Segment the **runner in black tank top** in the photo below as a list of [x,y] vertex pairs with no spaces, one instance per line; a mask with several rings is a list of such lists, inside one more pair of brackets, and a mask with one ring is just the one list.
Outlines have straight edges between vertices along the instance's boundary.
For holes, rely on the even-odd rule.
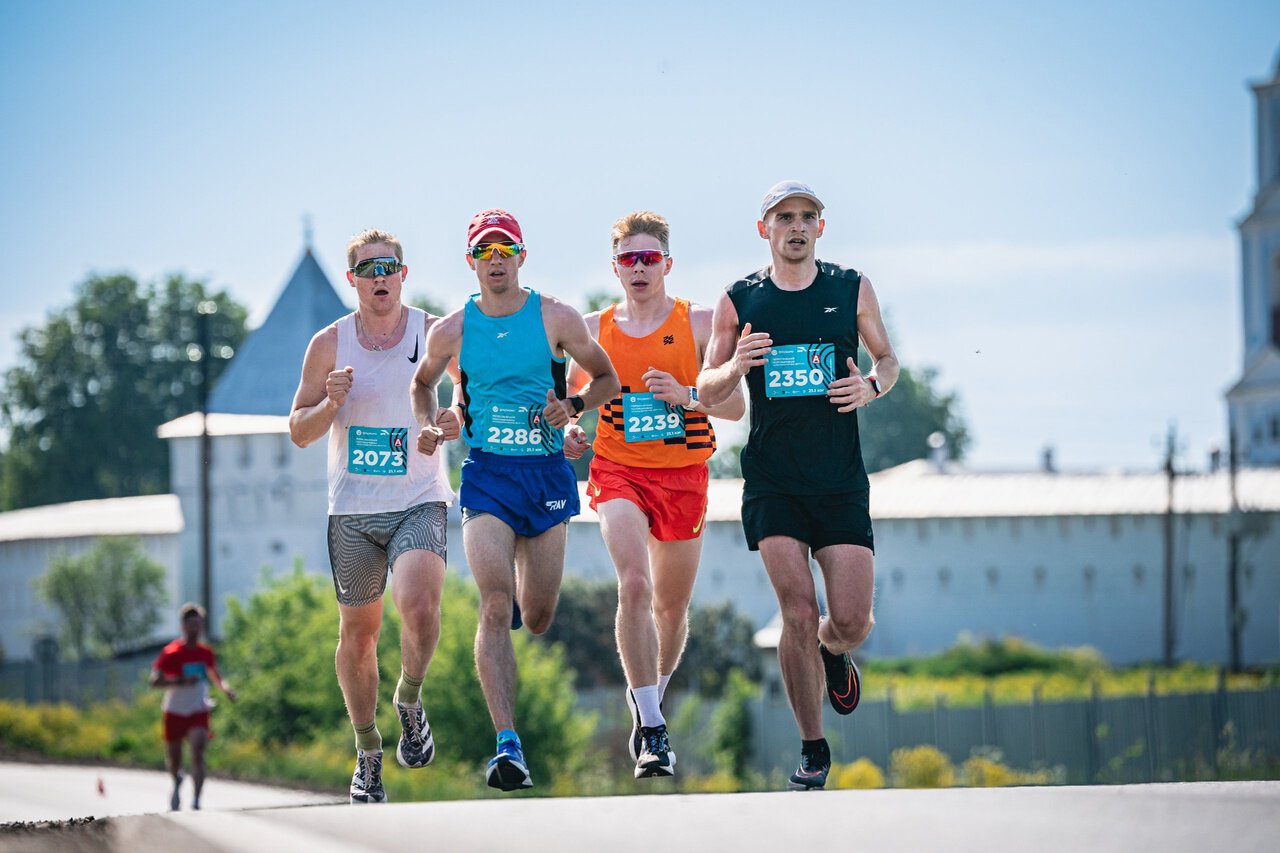
[[[765,367],[751,370],[746,377],[751,403],[749,439],[741,458],[746,491],[753,492],[818,495],[868,491],[868,481],[861,453],[856,412],[840,413],[824,394],[779,396],[778,392],[802,390],[807,381],[797,385],[794,370]],[[739,333],[746,323],[768,332],[775,346],[808,345],[807,370],[833,368],[836,379],[848,377],[847,357],[858,358],[857,308],[861,275],[855,270],[819,261],[817,277],[809,287],[799,291],[780,290],[764,269],[736,283],[727,292],[737,310]],[[824,358],[821,344],[834,344],[833,359]]]
[[[712,406],[722,401],[746,378],[751,400],[751,430],[741,459],[744,478],[742,521],[748,547],[759,551],[778,598],[782,625],[777,650],[784,683],[802,739],[800,765],[788,782],[793,790],[824,788],[831,761],[830,747],[823,736],[821,683],[825,675],[827,697],[837,713],[848,714],[856,708],[861,690],[860,676],[850,654],[871,631],[874,572],[868,481],[861,455],[856,410],[892,388],[899,371],[870,281],[855,271],[815,260],[815,244],[824,231],[823,206],[809,186],[784,181],[766,193],[757,232],[770,243],[771,266],[730,286],[717,304],[705,364],[698,381],[700,401]],[[810,564],[811,555],[820,565],[828,612],[821,615]],[[860,341],[872,358],[872,370],[864,377],[855,364]]]

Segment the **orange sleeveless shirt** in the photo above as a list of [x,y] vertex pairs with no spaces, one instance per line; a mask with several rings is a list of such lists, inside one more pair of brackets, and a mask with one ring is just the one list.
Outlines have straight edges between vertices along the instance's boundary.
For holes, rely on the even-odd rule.
[[615,463],[642,468],[675,468],[704,463],[716,449],[714,433],[707,414],[699,411],[685,411],[685,434],[665,439],[628,443],[624,439],[622,394],[648,391],[642,377],[651,366],[669,373],[680,383],[689,386],[695,385],[700,366],[696,342],[690,322],[688,300],[677,298],[672,311],[660,327],[645,337],[632,337],[624,333],[614,321],[615,304],[601,313],[598,340],[611,359],[621,384],[621,393],[601,408],[593,449],[596,454]]

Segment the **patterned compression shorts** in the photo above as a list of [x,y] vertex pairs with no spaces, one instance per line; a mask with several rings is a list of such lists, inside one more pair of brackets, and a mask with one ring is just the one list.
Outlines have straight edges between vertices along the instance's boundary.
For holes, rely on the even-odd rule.
[[347,606],[361,606],[380,599],[385,590],[388,567],[394,568],[395,561],[404,552],[412,550],[427,550],[446,560],[446,538],[447,510],[444,502],[427,502],[402,511],[379,513],[329,516],[328,547],[334,584],[338,602]]

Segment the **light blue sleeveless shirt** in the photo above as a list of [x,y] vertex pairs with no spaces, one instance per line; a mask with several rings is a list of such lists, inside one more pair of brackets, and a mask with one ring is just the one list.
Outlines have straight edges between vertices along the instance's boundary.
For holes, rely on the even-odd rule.
[[529,295],[523,307],[511,316],[489,317],[477,305],[478,294],[473,294],[465,305],[459,361],[464,408],[463,439],[470,447],[507,456],[536,456],[557,453],[563,448],[563,430],[552,428],[542,416],[548,390],[554,390],[558,399],[566,396],[566,358],[555,358],[547,339],[539,293],[523,288]]

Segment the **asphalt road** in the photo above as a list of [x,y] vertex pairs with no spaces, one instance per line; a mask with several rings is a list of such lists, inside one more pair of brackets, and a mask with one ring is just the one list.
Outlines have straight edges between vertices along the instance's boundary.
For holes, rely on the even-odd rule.
[[[148,814],[168,810],[172,790],[171,779],[166,772],[108,767],[93,767],[0,762],[0,823],[58,820],[90,816],[99,817]],[[207,810],[218,810],[307,805],[334,801],[332,797],[285,789],[214,779],[206,779],[201,806]],[[190,808],[191,785],[188,779],[182,786],[182,809]]]
[[1088,851],[1092,853],[1204,853],[1208,851],[1274,851],[1280,848],[1280,781],[1119,786],[983,789],[844,791],[542,799],[525,796],[477,801],[390,804],[383,806],[315,805],[229,810],[219,794],[219,811],[213,808],[215,788],[209,788],[210,810],[125,817],[48,834],[0,834],[0,851],[101,849],[137,852],[288,851],[494,851],[530,853],[675,851],[773,853],[814,848],[864,851],[975,853],[1014,851]]

